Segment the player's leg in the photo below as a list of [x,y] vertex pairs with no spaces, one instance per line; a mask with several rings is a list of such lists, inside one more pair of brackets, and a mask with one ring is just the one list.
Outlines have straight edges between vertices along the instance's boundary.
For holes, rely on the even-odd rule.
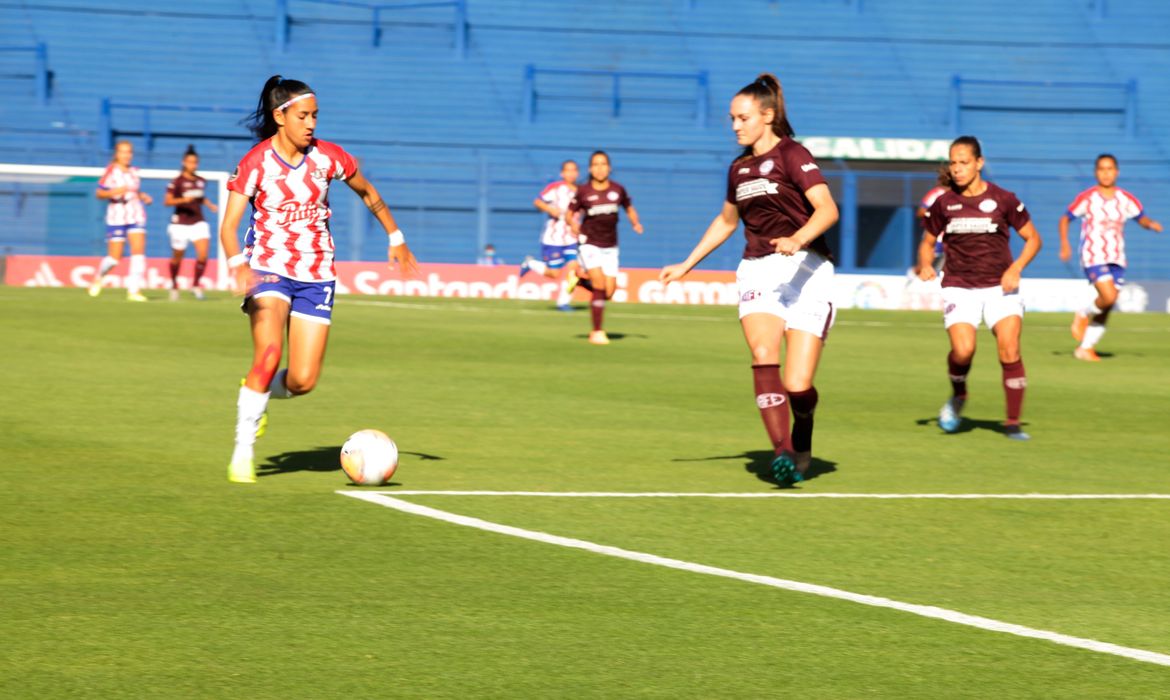
[[141,290],[144,285],[145,269],[145,259],[146,233],[144,229],[137,228],[129,230],[127,236],[130,248],[130,263],[129,274],[126,281],[127,299],[135,302],[147,301],[146,297],[141,294]]
[[983,316],[983,303],[978,290],[950,287],[944,287],[942,293],[944,312],[944,324],[950,343],[950,348],[947,358],[948,376],[952,389],[952,394],[940,409],[938,421],[941,428],[946,432],[955,432],[961,424],[961,415],[967,396],[966,382],[976,347],[976,330]]
[[107,254],[99,263],[98,267],[88,291],[89,295],[95,297],[101,293],[103,279],[118,263],[122,256],[125,242],[125,232],[114,232],[107,230]]
[[1004,425],[1007,436],[1015,439],[1026,440],[1030,437],[1020,428],[1020,418],[1027,382],[1025,369],[1020,352],[1020,339],[1022,327],[1022,316],[1010,315],[995,323],[992,329],[996,339],[1005,395],[1006,417]]
[[785,335],[786,355],[783,371],[783,382],[787,391],[793,417],[792,436],[792,446],[798,475],[803,475],[809,467],[811,462],[815,410],[820,398],[815,385],[815,374],[824,346],[824,340],[815,333],[794,328],[790,325]]
[[244,301],[250,320],[253,345],[252,365],[240,388],[237,404],[237,420],[235,446],[229,468],[229,481],[250,483],[255,481],[253,460],[254,446],[269,399],[269,385],[279,366],[286,325],[289,318],[290,304],[288,295],[265,289]]
[[196,299],[202,300],[204,296],[203,288],[200,284],[208,262],[209,255],[210,241],[209,237],[205,237],[194,240],[193,244],[196,252],[196,257],[192,285],[192,291]]
[[1095,351],[1095,347],[1105,333],[1107,319],[1119,296],[1119,279],[1112,273],[1098,276],[1093,285],[1098,295],[1091,305],[1078,314],[1078,319],[1082,318],[1086,320],[1079,346],[1074,351],[1074,357],[1086,361],[1100,361],[1099,357]]
[[294,282],[295,288],[290,313],[288,339],[288,364],[286,368],[277,372],[270,383],[269,390],[273,399],[286,399],[308,393],[315,387],[322,369],[331,319],[335,281],[315,283]]
[[565,276],[561,283],[556,302],[556,307],[562,311],[571,311],[571,294],[576,285],[577,251],[575,246],[567,246],[562,249],[563,268],[565,272]]
[[172,285],[169,294],[170,301],[178,301],[179,297],[179,291],[178,278],[185,252],[185,242],[183,248],[176,247],[174,238],[172,236],[172,255],[169,261],[169,269]]
[[781,342],[786,330],[786,323],[780,316],[766,312],[752,312],[741,305],[741,324],[751,355],[753,381],[756,403],[775,456],[772,463],[772,474],[778,483],[785,484],[792,483],[798,476],[794,461],[788,393],[780,370]]
[[588,269],[591,285],[591,292],[592,296],[590,305],[592,329],[589,339],[590,343],[603,345],[609,343],[609,339],[603,328],[603,321],[606,302],[609,297],[608,290],[608,278],[600,265]]

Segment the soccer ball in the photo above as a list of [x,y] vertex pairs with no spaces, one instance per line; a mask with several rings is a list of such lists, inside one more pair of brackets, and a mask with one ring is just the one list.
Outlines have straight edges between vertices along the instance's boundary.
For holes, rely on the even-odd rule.
[[340,461],[343,470],[352,482],[359,485],[370,485],[375,486],[383,484],[391,478],[398,466],[398,448],[392,439],[383,432],[373,429],[365,429],[357,432],[350,436],[341,448]]

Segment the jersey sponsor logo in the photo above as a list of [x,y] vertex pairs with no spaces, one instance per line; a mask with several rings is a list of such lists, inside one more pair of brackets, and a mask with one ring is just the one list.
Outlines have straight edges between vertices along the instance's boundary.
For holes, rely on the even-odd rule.
[[996,201],[992,199],[986,199],[981,201],[978,207],[981,211],[985,213],[989,213],[993,212],[997,209],[998,205]]
[[736,189],[736,202],[763,195],[777,194],[779,184],[763,178],[758,178],[739,184]]
[[619,197],[618,193],[612,191],[608,193],[607,198],[611,201],[616,202],[619,198]]
[[809,172],[815,170],[819,170],[819,166],[815,163],[802,164],[801,168],[802,172]]
[[962,205],[960,204],[955,204],[951,205],[948,205],[946,208],[947,211],[954,211],[962,209]]
[[303,205],[297,202],[285,202],[280,205],[278,209],[281,215],[276,225],[283,227],[295,222],[302,221],[314,220],[318,217],[319,208],[316,202],[310,202]]
[[611,214],[617,215],[619,208],[617,204],[601,204],[589,208],[586,213],[590,216],[597,216]]
[[331,311],[331,305],[325,304],[318,304],[313,308],[320,311]]
[[1021,202],[1016,209],[1019,212],[1023,212],[1025,208],[1025,205]]
[[774,168],[774,162],[770,159],[763,161],[759,166],[759,175],[766,175],[771,172]]
[[743,168],[738,169],[737,174],[746,174],[750,172],[750,168],[745,167]]
[[741,303],[746,303],[762,297],[762,293],[756,290],[748,290],[742,294],[740,299]]
[[595,195],[589,195],[587,198],[588,201],[595,201],[599,198],[598,195],[594,194]]
[[989,217],[959,217],[951,220],[947,225],[945,233],[952,234],[971,234],[994,233],[998,230],[998,225]]
[[774,393],[765,393],[756,395],[757,404],[760,409],[763,409],[785,405],[784,404],[786,400],[784,394]]

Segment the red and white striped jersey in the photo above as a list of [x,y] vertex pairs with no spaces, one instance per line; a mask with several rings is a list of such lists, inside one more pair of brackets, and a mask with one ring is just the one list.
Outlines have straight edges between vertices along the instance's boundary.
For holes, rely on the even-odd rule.
[[547,204],[559,209],[562,213],[559,218],[548,217],[541,239],[541,244],[555,246],[567,246],[576,244],[577,240],[565,218],[569,205],[575,196],[576,188],[568,182],[559,181],[548,184],[540,194],[540,199]]
[[270,272],[301,281],[317,282],[335,280],[334,247],[328,223],[331,212],[327,201],[331,179],[346,180],[357,172],[357,161],[338,145],[317,139],[313,140],[300,164],[294,167],[284,161],[272,147],[271,138],[254,147],[240,162],[228,183],[228,189],[251,199],[254,213],[249,239],[252,245],[250,264],[253,269]]
[[112,162],[100,178],[98,185],[99,189],[107,190],[125,187],[126,191],[122,196],[107,200],[106,224],[110,226],[145,225],[146,221],[145,209],[139,196],[140,180],[137,169],[133,167],[123,170]]
[[1068,217],[1082,219],[1080,249],[1082,267],[1107,264],[1126,265],[1123,231],[1126,220],[1140,218],[1144,215],[1141,203],[1134,195],[1117,187],[1112,198],[1103,197],[1096,186],[1079,193],[1069,206]]

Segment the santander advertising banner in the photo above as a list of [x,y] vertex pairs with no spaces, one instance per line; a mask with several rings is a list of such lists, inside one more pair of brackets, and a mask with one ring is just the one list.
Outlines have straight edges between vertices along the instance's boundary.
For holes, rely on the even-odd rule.
[[[405,280],[381,262],[337,262],[338,294],[531,300],[552,302],[555,298],[560,284],[532,273],[520,279],[516,266],[486,266],[451,264],[421,264],[419,276]],[[734,271],[693,271],[685,280],[666,286],[657,281],[657,269],[629,269],[620,273],[614,301],[660,304],[737,305],[738,299]],[[927,283],[906,276],[888,275],[838,274],[835,278],[834,302],[838,308],[893,309],[942,309],[938,281]],[[6,257],[5,284],[16,286],[55,287],[88,287],[96,271],[97,257],[15,255]],[[1084,305],[1092,295],[1090,286],[1084,280],[1026,279],[1020,284],[1026,307],[1034,311],[1071,311]],[[1160,287],[1127,282],[1119,302],[1122,311],[1170,311],[1170,305]],[[165,289],[171,286],[167,259],[161,258],[148,259],[146,289]],[[220,275],[216,261],[210,261],[202,284],[207,289],[228,290],[227,276]],[[129,261],[123,260],[106,279],[107,287],[121,287]],[[192,263],[189,259],[184,262],[180,288],[189,288]],[[577,291],[576,300],[587,300],[587,292]]]

